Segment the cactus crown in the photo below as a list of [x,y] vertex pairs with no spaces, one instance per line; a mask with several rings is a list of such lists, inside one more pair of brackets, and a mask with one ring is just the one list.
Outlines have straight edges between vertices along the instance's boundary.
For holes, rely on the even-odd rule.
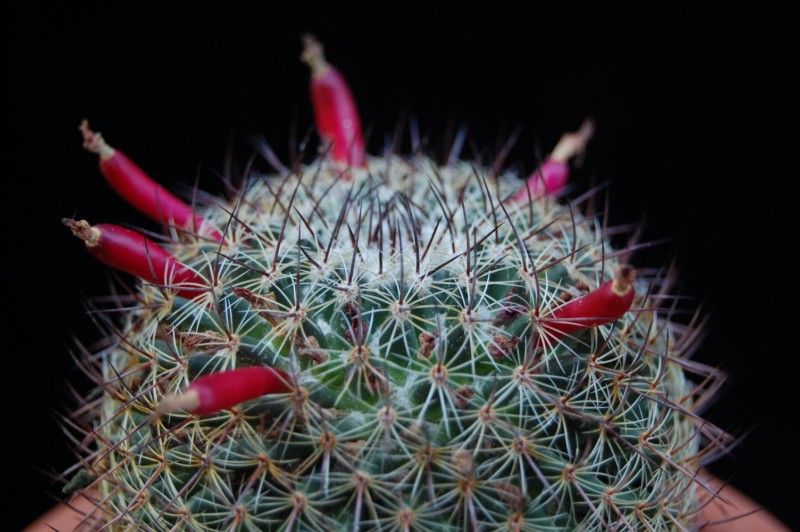
[[[628,250],[614,251],[598,218],[580,213],[581,201],[568,207],[530,187],[520,201],[518,177],[457,160],[442,166],[423,156],[367,157],[361,166],[326,155],[295,171],[252,178],[236,197],[199,210],[183,228],[173,228],[165,248],[178,262],[165,261],[136,291],[136,302],[119,323],[108,318],[109,346],[89,356],[85,367],[100,387],[81,413],[92,412],[91,426],[83,427],[90,486],[99,492],[98,518],[117,527],[213,529],[522,529],[691,528],[701,492],[711,489],[695,475],[702,461],[729,441],[727,436],[698,417],[719,374],[689,360],[697,339],[696,329],[670,321],[668,278],[636,275],[623,261]],[[183,390],[201,377],[246,366],[280,369],[284,389],[200,416],[196,408],[203,397],[176,403]],[[175,278],[176,263],[192,271],[191,281]],[[683,370],[696,373],[703,385],[690,384]]]

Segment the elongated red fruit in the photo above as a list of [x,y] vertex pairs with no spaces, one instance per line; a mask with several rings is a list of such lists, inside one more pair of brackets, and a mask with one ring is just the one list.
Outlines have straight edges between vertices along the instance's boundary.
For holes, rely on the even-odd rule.
[[[100,133],[93,132],[89,127],[87,120],[83,120],[79,128],[84,138],[84,148],[99,155],[101,172],[113,189],[131,205],[155,221],[166,224],[173,224],[192,231],[199,231],[203,225],[203,218],[195,213],[191,207],[154,180],[122,152],[108,145]],[[219,241],[223,238],[214,228],[205,228],[204,234]]]
[[570,172],[568,163],[571,158],[582,153],[585,149],[594,132],[594,122],[587,117],[576,132],[567,133],[563,135],[550,155],[543,163],[526,181],[525,185],[513,196],[512,200],[522,202],[527,201],[529,197],[535,198],[545,195],[552,195],[557,193],[565,187],[569,179]]
[[330,153],[333,160],[354,167],[362,167],[365,161],[365,145],[357,106],[347,83],[339,71],[325,60],[322,44],[314,36],[307,35],[303,37],[304,49],[301,58],[311,68],[311,95],[317,128],[321,136],[332,144]]
[[291,381],[285,372],[265,366],[251,366],[213,373],[199,378],[190,384],[181,395],[171,395],[164,398],[157,409],[162,413],[184,410],[193,414],[202,415],[211,414],[264,395],[290,392],[292,388]]
[[190,299],[208,290],[207,283],[190,269],[176,259],[162,247],[135,231],[112,224],[99,224],[92,226],[85,220],[77,221],[65,218],[61,221],[78,237],[85,242],[87,250],[100,261],[114,268],[139,277],[154,284],[163,285],[173,289],[178,296]]
[[629,267],[621,267],[618,271],[615,279],[607,282],[588,294],[570,301],[557,309],[549,316],[540,319],[539,323],[544,329],[543,334],[548,342],[553,342],[577,331],[613,322],[622,317],[630,308],[635,296],[635,292],[632,285],[636,275],[635,270]]

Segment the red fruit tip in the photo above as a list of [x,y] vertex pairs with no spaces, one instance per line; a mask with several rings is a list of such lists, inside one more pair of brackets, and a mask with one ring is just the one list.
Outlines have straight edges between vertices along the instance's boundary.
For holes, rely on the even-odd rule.
[[323,76],[329,67],[324,55],[324,48],[321,42],[314,36],[310,34],[304,34],[302,37],[303,47],[303,51],[300,57],[302,61],[308,65],[311,70],[313,76]]
[[620,267],[617,271],[616,276],[612,284],[612,291],[619,296],[625,296],[632,288],[632,286],[636,278],[636,271],[633,267],[625,265]]
[[63,218],[62,223],[72,231],[73,235],[79,238],[85,242],[87,246],[92,246],[96,245],[100,237],[100,231],[89,224],[88,221],[84,220],[77,221],[69,218]]
[[89,127],[87,119],[83,119],[79,127],[79,131],[83,134],[83,147],[88,151],[100,155],[101,159],[108,160],[114,155],[114,149],[107,144],[103,138],[101,133],[92,131]]

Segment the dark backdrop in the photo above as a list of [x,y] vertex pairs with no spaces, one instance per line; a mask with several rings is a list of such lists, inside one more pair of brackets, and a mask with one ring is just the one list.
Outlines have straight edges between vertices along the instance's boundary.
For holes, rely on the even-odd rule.
[[645,222],[647,238],[673,240],[636,257],[637,266],[660,266],[676,256],[682,272],[679,292],[705,304],[711,316],[707,338],[697,358],[731,372],[730,384],[709,414],[712,421],[745,438],[733,454],[710,469],[746,491],[791,525],[800,526],[791,506],[797,496],[797,446],[787,432],[796,427],[797,280],[792,253],[797,243],[797,209],[789,185],[797,182],[798,43],[796,14],[768,7],[682,8],[643,11],[613,3],[565,8],[514,6],[497,2],[472,10],[453,3],[425,8],[393,3],[357,10],[303,3],[290,13],[267,2],[218,9],[166,2],[147,7],[101,2],[73,2],[58,6],[35,3],[5,16],[6,108],[17,121],[5,124],[13,139],[0,146],[4,206],[2,328],[4,366],[1,482],[15,529],[48,507],[61,488],[46,476],[71,464],[71,454],[54,418],[71,406],[64,381],[86,387],[68,356],[71,334],[91,342],[97,335],[81,304],[82,295],[105,294],[109,276],[58,223],[64,215],[157,228],[118,199],[98,175],[95,158],[82,150],[77,125],[84,117],[171,189],[196,182],[211,193],[223,190],[215,172],[221,170],[228,147],[241,163],[250,154],[248,135],[261,133],[283,159],[312,125],[305,67],[298,62],[300,32],[313,31],[325,42],[329,57],[348,77],[370,131],[369,151],[377,153],[403,113],[417,117],[434,153],[441,153],[449,130],[465,123],[471,135],[466,154],[489,154],[517,125],[525,128],[508,161],[530,171],[537,149],[546,154],[563,130],[576,127],[587,113],[596,117],[598,129],[575,188],[584,191],[592,180],[609,181],[612,222]]

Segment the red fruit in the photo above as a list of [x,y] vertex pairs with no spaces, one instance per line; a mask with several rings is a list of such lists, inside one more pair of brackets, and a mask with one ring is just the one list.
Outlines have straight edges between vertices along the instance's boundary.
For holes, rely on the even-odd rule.
[[[588,294],[568,302],[554,311],[551,315],[540,319],[539,323],[542,328],[542,335],[549,344],[577,331],[613,322],[621,318],[631,307],[635,294],[632,284],[635,279],[635,270],[629,267],[621,267],[615,279],[607,282]],[[538,343],[542,343],[541,338]]]
[[159,411],[163,414],[181,409],[197,415],[206,415],[230,408],[238,404],[267,394],[286,393],[292,390],[291,380],[285,372],[265,366],[251,366],[213,373],[199,378],[190,384],[182,395],[173,395],[165,397],[159,405]]
[[120,226],[109,224],[100,224],[92,226],[85,220],[77,221],[65,218],[61,221],[78,237],[84,241],[89,252],[102,262],[116,269],[139,277],[151,283],[165,286],[175,291],[176,295],[190,299],[208,290],[208,283],[186,266],[177,260],[162,247],[137,232]]
[[[199,231],[203,223],[203,218],[195,213],[192,208],[150,177],[135,163],[122,152],[113,148],[106,143],[100,133],[93,132],[88,125],[88,121],[84,119],[79,128],[84,137],[84,148],[100,156],[100,170],[107,181],[117,193],[133,206],[152,219],[165,224],[171,224],[195,232]],[[217,241],[223,240],[221,234],[213,229],[207,227],[204,233]]]
[[358,110],[351,92],[344,78],[337,69],[325,61],[322,44],[312,36],[306,35],[304,39],[304,49],[301,58],[311,68],[311,95],[317,128],[321,136],[332,144],[330,154],[334,161],[357,167],[365,166],[365,145]]

